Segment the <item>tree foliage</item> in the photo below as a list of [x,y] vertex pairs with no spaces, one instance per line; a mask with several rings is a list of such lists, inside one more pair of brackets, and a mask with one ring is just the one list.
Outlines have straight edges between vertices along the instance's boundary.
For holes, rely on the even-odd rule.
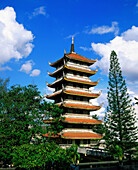
[[[30,85],[23,87],[19,86],[13,86],[9,89],[6,92],[4,89],[2,94],[1,92],[0,105],[0,157],[4,162],[4,164],[9,163],[11,163],[11,154],[13,151],[13,147],[16,146],[21,146],[21,145],[33,143],[38,144],[43,143],[45,140],[43,134],[48,133],[53,133],[55,134],[59,132],[62,128],[59,121],[56,121],[60,119],[60,114],[63,112],[58,107],[51,103],[47,103],[44,99],[40,94],[38,90],[37,86]],[[42,127],[44,124],[43,119],[48,119],[52,116],[56,117],[54,121],[55,126],[52,126],[48,125],[43,128]]]
[[72,163],[74,166],[77,162],[77,160],[80,160],[80,155],[77,151],[78,149],[78,145],[74,144],[72,144],[70,148],[67,148],[67,152],[69,156],[70,155],[72,162]]
[[138,98],[134,97],[134,98],[136,101],[135,105],[136,103],[138,106]]
[[130,100],[129,95],[127,92],[127,87],[124,79],[123,78],[121,69],[118,60],[116,53],[112,50],[110,57],[109,82],[108,80],[109,85],[108,89],[108,93],[107,100],[108,98],[107,117],[107,121],[105,125],[105,136],[106,144],[108,151],[112,154],[116,152],[118,148],[123,151],[123,154],[131,156],[134,151],[136,147],[137,133],[137,128],[135,125],[136,122],[134,110],[132,109],[131,98]]
[[[103,135],[104,131],[104,126],[101,122],[101,124],[98,124],[94,125],[92,130],[95,132],[100,134]],[[95,114],[96,115],[92,115],[92,118],[97,119],[95,120],[99,120],[98,116]]]
[[63,149],[54,143],[53,142],[51,143],[45,143],[37,145],[27,144],[22,145],[17,147],[14,147],[13,156],[13,162],[14,166],[22,168],[31,169],[39,169],[37,168],[44,169],[51,169],[51,167],[54,167],[56,169],[65,169],[65,170],[69,169],[72,157],[71,156],[70,152],[70,148],[66,150],[64,149]]
[[0,78],[0,95],[4,92],[8,91],[7,90],[7,86],[9,82],[9,78],[8,78],[4,80]]

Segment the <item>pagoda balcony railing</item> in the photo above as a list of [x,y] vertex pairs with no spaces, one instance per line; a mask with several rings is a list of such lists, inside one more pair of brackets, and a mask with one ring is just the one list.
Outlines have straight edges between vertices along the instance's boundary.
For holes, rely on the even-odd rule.
[[53,95],[54,94],[61,92],[63,90],[69,90],[79,92],[81,92],[84,93],[82,92],[86,93],[86,92],[90,94],[92,94],[92,91],[88,89],[76,87],[69,86],[65,86],[67,87],[57,90],[53,91]]
[[68,78],[70,78],[78,80],[87,81],[91,82],[91,79],[87,77],[76,75],[72,75],[74,74],[67,73],[66,76]]
[[86,92],[90,92],[92,91],[86,88],[74,87],[70,85],[68,85],[65,87],[71,90],[78,90],[82,92],[82,91]]
[[76,64],[72,62],[67,62],[67,66],[69,66],[78,68],[82,69],[83,68],[86,70],[91,71],[91,68],[90,70],[89,66],[82,65],[80,64]]
[[84,133],[86,132],[90,133],[88,132],[94,133],[96,132],[94,132],[90,129],[86,129],[82,128],[84,129],[79,128],[81,129],[71,128],[66,128],[62,130],[63,134],[65,132],[83,132]]
[[[87,102],[79,101],[68,99],[64,100],[64,103],[70,103],[75,104],[85,105],[89,105],[92,106],[92,103]],[[60,103],[56,103],[56,105],[60,105],[63,104],[63,102],[58,102]]]
[[83,114],[69,113],[64,113],[66,114],[62,116],[64,117],[75,118],[81,118],[88,119],[92,119],[92,116],[91,116],[87,114]]
[[[66,76],[66,78],[70,78],[78,80],[78,79],[84,81],[91,82],[91,81],[88,77],[87,79],[81,78],[78,76]],[[53,84],[57,82],[62,80],[63,76],[59,77],[61,78],[57,78],[53,83],[50,84]]]
[[90,105],[90,106],[94,104],[90,103],[92,102],[82,101],[70,99],[65,99],[64,102],[67,103],[77,104],[84,105]]
[[69,87],[65,87],[65,90],[70,90],[78,92],[82,92],[83,93],[84,92],[85,94],[87,90],[87,93],[92,94],[92,91],[88,89],[82,88],[78,88],[80,87],[75,88],[71,86],[71,88],[69,88],[70,86]]

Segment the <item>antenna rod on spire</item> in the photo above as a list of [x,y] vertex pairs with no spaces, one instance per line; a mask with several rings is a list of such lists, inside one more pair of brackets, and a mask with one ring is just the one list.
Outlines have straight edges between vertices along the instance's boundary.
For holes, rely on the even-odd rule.
[[74,44],[74,39],[72,35],[72,44]]
[[71,53],[75,52],[74,51],[74,39],[72,35],[72,40],[71,49]]

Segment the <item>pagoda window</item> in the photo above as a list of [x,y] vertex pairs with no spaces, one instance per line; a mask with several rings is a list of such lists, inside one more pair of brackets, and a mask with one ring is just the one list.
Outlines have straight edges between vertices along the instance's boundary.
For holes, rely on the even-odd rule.
[[80,88],[83,88],[83,86],[84,85],[80,84]]
[[80,110],[76,110],[76,113],[79,114],[80,112]]
[[80,84],[76,84],[76,87],[80,88]]
[[68,113],[73,113],[73,109],[68,109]]
[[79,139],[75,139],[75,145],[76,143],[79,147],[80,143],[80,140]]
[[68,124],[68,128],[73,128],[73,125],[72,124]]
[[68,83],[68,86],[73,86],[73,84],[72,83]]
[[73,75],[76,76],[76,72],[73,72]]
[[83,73],[83,76],[86,77],[87,77],[87,74]]
[[79,96],[76,96],[76,100],[80,101],[81,100]]
[[88,144],[88,140],[87,139],[83,139],[83,144]]
[[68,96],[68,100],[69,99],[73,100],[73,96]]
[[83,73],[80,73],[80,76],[83,76]]
[[87,85],[83,85],[83,88],[88,89],[88,86]]
[[87,98],[83,97],[83,101],[87,101],[88,103],[89,99]]
[[76,87],[76,84],[74,82],[73,87]]
[[86,109],[85,111],[84,109],[83,114],[88,114],[89,113]]
[[73,74],[73,71],[68,72],[71,74]]
[[70,139],[68,139],[67,142],[67,144],[72,144],[72,140]]

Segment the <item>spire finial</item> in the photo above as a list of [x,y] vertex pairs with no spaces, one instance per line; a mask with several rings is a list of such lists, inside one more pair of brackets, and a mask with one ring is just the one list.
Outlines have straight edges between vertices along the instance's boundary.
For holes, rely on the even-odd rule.
[[72,35],[72,44],[74,44],[74,37]]
[[72,40],[71,49],[71,53],[74,53],[74,37],[72,35]]

